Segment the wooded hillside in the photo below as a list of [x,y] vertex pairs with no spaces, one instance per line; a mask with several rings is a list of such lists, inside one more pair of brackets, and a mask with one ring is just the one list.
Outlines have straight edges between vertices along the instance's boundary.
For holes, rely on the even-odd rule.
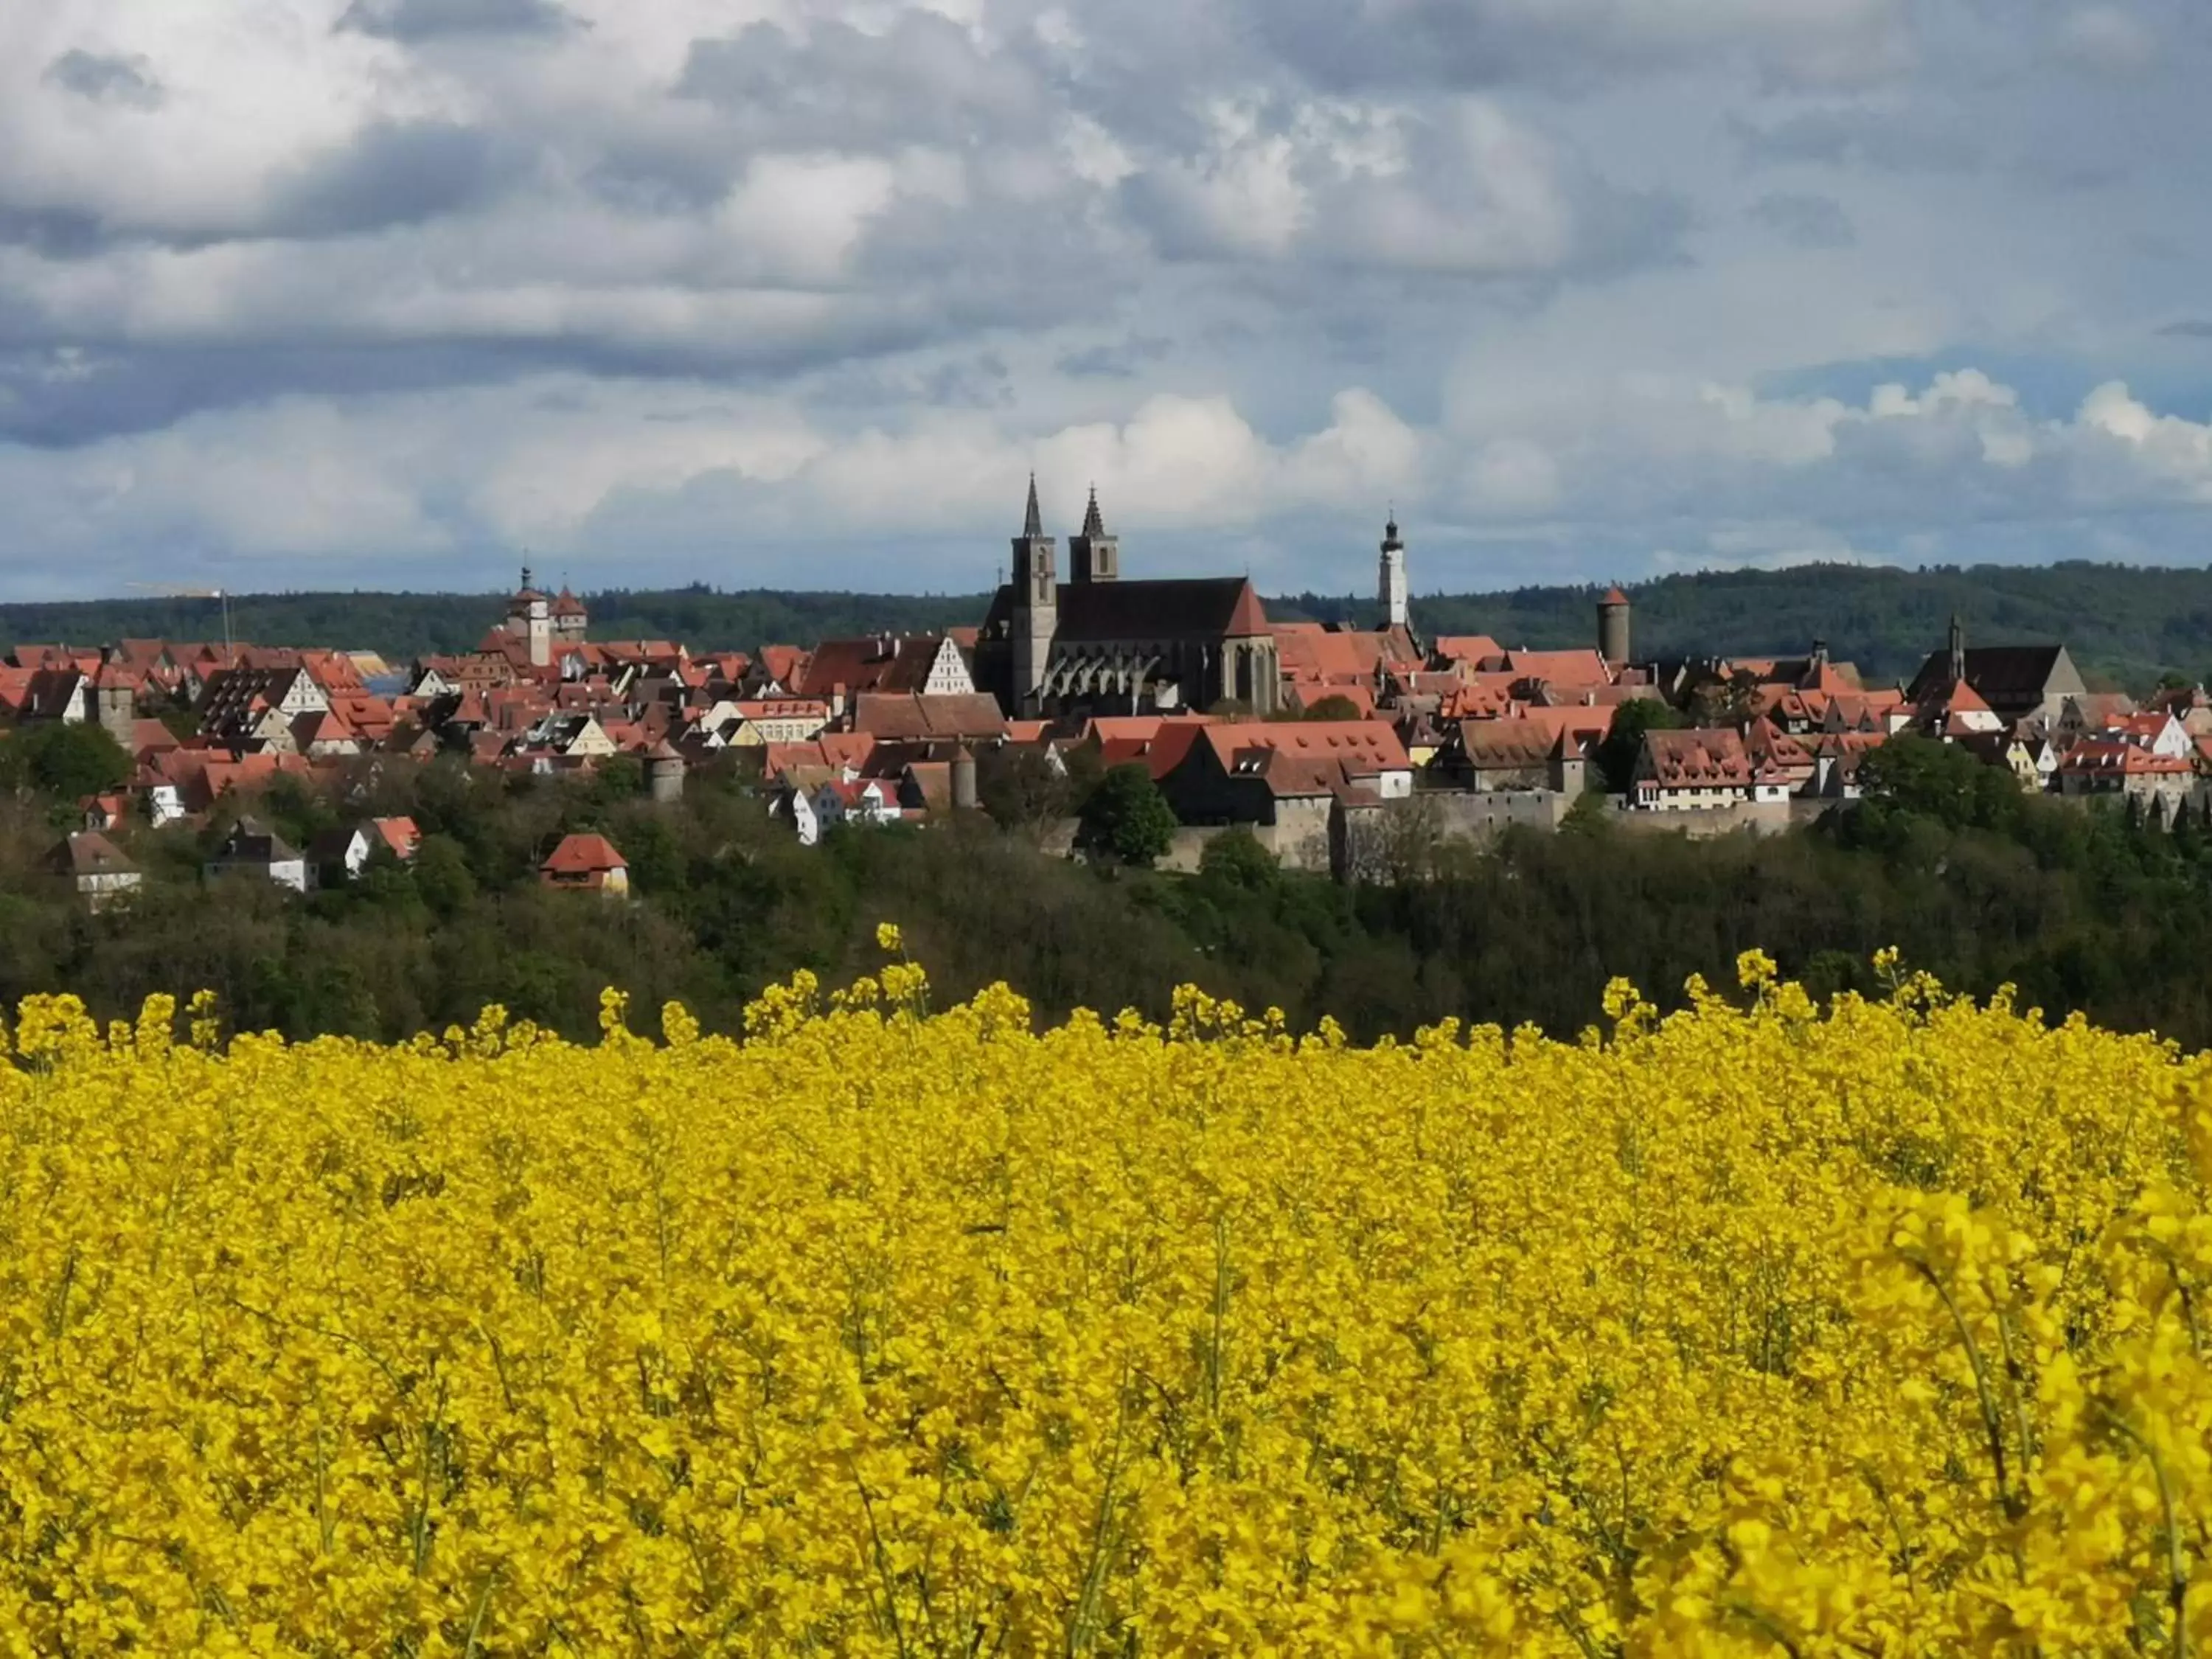
[[[1796,653],[1817,638],[1878,679],[1907,678],[1959,613],[1974,644],[2063,640],[2091,677],[2140,689],[2169,671],[2194,678],[2212,675],[2212,570],[2149,568],[2070,562],[2054,566],[1895,568],[1818,564],[1782,571],[1709,572],[1668,577],[1632,587],[1637,655]],[[986,596],[720,591],[699,585],[670,591],[618,590],[587,594],[593,638],[676,638],[697,649],[740,649],[883,630],[923,631],[981,619]],[[471,648],[502,612],[502,594],[327,592],[237,596],[230,605],[235,637],[270,645],[318,644],[377,651],[396,659]],[[20,642],[97,643],[122,637],[220,638],[222,614],[211,600],[154,599],[0,605],[0,647]],[[1414,621],[1426,633],[1490,633],[1505,645],[1546,648],[1588,642],[1595,588],[1556,586],[1414,599]],[[1267,600],[1278,619],[1372,619],[1370,599],[1301,593]]]

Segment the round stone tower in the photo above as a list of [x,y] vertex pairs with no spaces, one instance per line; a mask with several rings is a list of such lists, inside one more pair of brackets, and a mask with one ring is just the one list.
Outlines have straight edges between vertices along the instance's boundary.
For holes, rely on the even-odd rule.
[[977,763],[972,751],[964,745],[955,750],[950,763],[951,802],[955,811],[973,811],[979,809],[980,799]]
[[1617,586],[1610,587],[1596,605],[1599,653],[1608,664],[1621,665],[1629,661],[1631,645],[1631,603],[1626,594]]
[[646,753],[645,765],[649,796],[655,803],[673,803],[680,800],[684,793],[685,766],[683,757],[670,743],[664,739]]

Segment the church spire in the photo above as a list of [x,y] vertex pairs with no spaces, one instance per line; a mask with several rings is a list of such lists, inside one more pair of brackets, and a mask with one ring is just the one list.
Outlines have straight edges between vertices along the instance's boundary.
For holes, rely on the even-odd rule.
[[1012,707],[1018,714],[1034,709],[1046,676],[1057,627],[1056,544],[1044,533],[1035,477],[1031,472],[1024,533],[1012,541],[1013,563],[1011,588]]
[[1948,638],[1948,677],[1954,684],[1966,680],[1966,658],[1963,626],[1958,615],[1954,612],[1951,617]]
[[1118,539],[1105,530],[1096,487],[1092,485],[1081,532],[1071,540],[1072,580],[1079,584],[1114,581],[1118,579]]

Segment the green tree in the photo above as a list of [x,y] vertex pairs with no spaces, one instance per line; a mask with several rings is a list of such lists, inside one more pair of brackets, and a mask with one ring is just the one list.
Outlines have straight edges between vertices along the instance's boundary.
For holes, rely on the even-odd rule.
[[35,789],[71,803],[83,797],[116,787],[129,780],[131,758],[109,732],[95,723],[43,722],[20,728],[0,752],[0,761],[15,787]]
[[475,897],[476,884],[461,843],[447,835],[426,835],[418,848],[412,865],[416,891],[435,915],[450,921],[467,908]]
[[592,794],[599,802],[609,804],[634,799],[644,793],[646,781],[642,762],[633,755],[618,754],[602,760],[593,773]]
[[1757,675],[1747,670],[1738,670],[1725,679],[1711,679],[1697,687],[1691,699],[1691,717],[1695,725],[1705,727],[1737,727],[1751,719],[1760,684]]
[[984,812],[1003,830],[1039,839],[1053,822],[1068,816],[1074,809],[1073,790],[1068,773],[1054,766],[1037,744],[1007,745],[987,751],[977,764],[977,799]]
[[2023,802],[2017,781],[2008,768],[1989,763],[1966,749],[1908,733],[1895,736],[1865,757],[1861,773],[1862,792],[1888,807],[1932,820],[1949,829],[2010,829],[2018,819]]
[[1559,825],[1559,834],[1579,837],[1593,837],[1607,834],[1613,827],[1605,794],[1599,789],[1587,789],[1571,804]]
[[1595,757],[1597,768],[1607,792],[1625,794],[1632,786],[1637,758],[1641,750],[1644,734],[1650,731],[1682,729],[1689,724],[1685,715],[1658,698],[1637,698],[1618,705],[1603,740],[1598,747]]
[[1210,839],[1202,850],[1198,872],[1205,880],[1254,891],[1272,890],[1280,877],[1279,860],[1247,827],[1237,825]]
[[1109,769],[1084,805],[1079,843],[1093,853],[1106,853],[1124,864],[1148,867],[1168,850],[1178,824],[1173,811],[1143,765],[1134,763]]
[[687,885],[684,855],[677,837],[668,823],[658,817],[641,817],[622,826],[620,843],[634,887],[665,896],[681,892]]
[[1359,708],[1348,697],[1337,693],[1322,697],[1304,708],[1303,719],[1310,721],[1355,720],[1363,718]]

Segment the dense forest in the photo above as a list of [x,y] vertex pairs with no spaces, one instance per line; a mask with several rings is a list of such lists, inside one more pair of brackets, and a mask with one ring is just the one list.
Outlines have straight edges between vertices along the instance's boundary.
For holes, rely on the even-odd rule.
[[[982,598],[753,591],[723,592],[700,585],[664,591],[614,590],[587,595],[593,639],[664,639],[681,641],[695,650],[754,649],[765,641],[804,643],[882,630],[920,632],[981,620]],[[356,592],[234,595],[228,604],[228,623],[234,639],[269,646],[318,646],[374,651],[398,663],[421,654],[449,654],[473,649],[505,614],[507,595]],[[0,605],[0,651],[17,642],[97,644],[125,638],[219,641],[226,626],[225,609],[212,599],[158,598]]]
[[[247,1028],[392,1037],[469,1020],[488,1002],[580,1036],[591,1034],[602,986],[624,986],[644,1009],[680,998],[713,1029],[735,1030],[747,999],[801,968],[835,985],[875,966],[874,924],[894,921],[946,998],[1006,979],[1051,1016],[1079,1006],[1163,1014],[1176,983],[1188,981],[1310,1027],[1326,1012],[1364,1039],[1450,1016],[1571,1032],[1595,1018],[1607,979],[1624,974],[1665,1001],[1695,972],[1724,986],[1737,951],[1759,945],[1821,989],[1875,988],[1869,958],[1883,945],[1976,994],[2014,982],[2027,1004],[2212,1046],[2212,839],[2136,827],[2121,813],[2016,793],[2002,775],[1955,750],[1904,739],[1877,757],[1879,798],[1795,835],[1698,842],[1624,829],[1591,810],[1556,836],[1511,835],[1492,848],[1413,844],[1383,884],[1351,887],[1280,871],[1249,835],[1220,837],[1196,876],[1170,876],[1106,857],[1079,864],[1038,852],[1020,789],[986,788],[1005,820],[840,830],[803,849],[740,772],[697,773],[681,803],[659,807],[639,796],[635,766],[618,762],[586,781],[511,778],[453,763],[361,768],[333,794],[280,781],[257,809],[294,843],[371,813],[411,813],[427,835],[412,866],[374,858],[361,880],[303,898],[238,877],[206,884],[200,864],[228,825],[118,832],[148,879],[127,907],[89,915],[45,861],[72,813],[40,784],[55,755],[9,764],[21,736],[1,746],[0,1002],[66,987],[106,1017],[131,1012],[148,993],[214,988],[232,1019]],[[628,902],[541,888],[534,867],[561,833],[603,830],[628,858],[635,892]]]
[[[2085,672],[2108,684],[2144,688],[2168,671],[2196,678],[2212,673],[2212,570],[2149,568],[2074,562],[2052,566],[1893,568],[1818,564],[1780,571],[1709,572],[1662,578],[1632,588],[1638,655],[1800,653],[1816,638],[1877,680],[1908,678],[1957,613],[1977,644],[2065,641]],[[715,590],[697,586],[670,591],[611,591],[587,595],[593,638],[674,638],[698,649],[742,649],[881,630],[921,631],[981,620],[984,595],[930,596]],[[503,596],[359,592],[236,596],[230,605],[234,637],[269,645],[320,644],[377,651],[394,659],[471,648],[502,612]],[[18,641],[97,643],[124,637],[221,638],[223,616],[212,599],[154,599],[0,606],[0,647]],[[1416,599],[1414,621],[1427,634],[1488,633],[1507,645],[1547,648],[1590,641],[1592,588],[1544,586],[1501,592]],[[1368,600],[1300,593],[1268,599],[1269,613],[1281,619],[1373,620]]]

